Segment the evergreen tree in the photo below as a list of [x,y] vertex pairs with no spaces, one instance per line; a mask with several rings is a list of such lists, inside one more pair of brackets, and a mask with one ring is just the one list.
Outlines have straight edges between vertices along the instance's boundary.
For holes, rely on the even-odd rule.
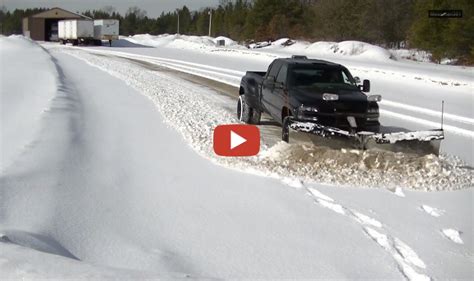
[[[212,8],[212,36],[227,36],[236,40],[264,40],[288,37],[296,39],[341,41],[346,40],[357,40],[389,47],[399,47],[401,42],[407,42],[410,46],[431,52],[435,61],[446,57],[458,59],[460,63],[474,64],[474,24],[472,0],[220,0],[218,7]],[[173,34],[177,32],[178,12],[180,23],[180,33],[191,35],[208,35],[210,8],[204,8],[197,11],[191,11],[185,6],[175,12],[162,12],[158,18],[147,17],[147,12],[137,7],[130,7],[123,17],[110,5],[98,10],[87,10],[83,14],[92,18],[111,18],[120,20],[120,35],[130,35],[143,33],[158,34],[168,33]],[[1,33],[6,35],[22,33],[22,18],[47,10],[42,8],[9,11],[2,7],[0,14]],[[428,18],[428,9],[459,9],[463,11],[463,18]]]
[[[419,0],[415,8],[415,19],[411,27],[409,38],[410,46],[430,51],[433,55],[433,59],[439,62],[443,58],[447,57],[457,59],[464,63],[474,63],[474,27],[473,6],[471,1],[467,0],[437,0],[435,1]],[[461,9],[463,12],[463,18],[432,18],[428,17],[428,10],[439,10],[441,9]]]

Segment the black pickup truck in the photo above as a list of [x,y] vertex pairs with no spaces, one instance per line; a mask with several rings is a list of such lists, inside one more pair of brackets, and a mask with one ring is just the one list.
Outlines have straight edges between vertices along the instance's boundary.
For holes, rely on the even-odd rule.
[[283,140],[288,141],[288,135],[284,133],[286,125],[285,121],[313,123],[325,129],[334,130],[342,130],[353,133],[363,131],[378,133],[379,129],[379,108],[377,102],[381,100],[379,95],[369,96],[365,94],[370,91],[370,80],[364,80],[362,85],[358,85],[360,82],[359,78],[353,78],[349,70],[342,65],[322,60],[310,59],[300,56],[294,56],[290,58],[275,59],[266,72],[259,72],[247,71],[245,76],[241,80],[239,101],[237,107],[237,113],[239,120],[251,124],[259,124],[262,112],[268,113],[279,123],[283,125]]

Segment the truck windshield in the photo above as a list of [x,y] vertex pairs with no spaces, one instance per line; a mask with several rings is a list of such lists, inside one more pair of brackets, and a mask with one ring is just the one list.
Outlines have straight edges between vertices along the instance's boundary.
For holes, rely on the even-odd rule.
[[350,86],[356,86],[355,81],[351,75],[346,69],[338,67],[322,67],[319,65],[299,65],[291,68],[289,76],[289,83],[290,87],[311,86],[315,84],[344,84]]

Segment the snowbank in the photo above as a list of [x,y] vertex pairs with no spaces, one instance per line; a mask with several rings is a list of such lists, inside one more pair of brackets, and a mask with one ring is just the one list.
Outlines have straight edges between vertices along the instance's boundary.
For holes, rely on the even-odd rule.
[[403,59],[416,61],[421,62],[430,62],[431,54],[428,52],[420,50],[414,49],[391,49],[390,51],[396,59]]
[[[219,36],[215,38],[207,36],[196,36],[172,34],[153,35],[147,34],[138,34],[128,37],[122,36],[114,45],[120,47],[132,47],[136,46],[149,47],[169,47],[182,49],[206,51],[222,51],[229,47],[229,50],[239,50],[244,53],[249,54],[245,50],[250,49],[254,52],[263,51],[267,52],[275,51],[290,54],[302,54],[314,57],[341,58],[351,58],[368,60],[381,62],[399,60],[408,60],[420,62],[430,63],[431,54],[425,51],[414,49],[388,49],[368,43],[357,41],[345,41],[339,42],[323,41],[311,42],[299,40],[293,40],[289,38],[281,38],[274,41],[265,41],[252,43],[247,46],[241,45],[236,41],[224,36]],[[217,48],[217,40],[225,40],[225,48]],[[454,62],[449,59],[443,59],[440,64],[450,64]]]
[[[359,41],[327,42],[318,42],[312,43],[304,41],[295,41],[288,38],[282,38],[272,42],[259,42],[250,44],[248,48],[227,37],[221,36],[215,38],[207,36],[193,36],[173,34],[154,35],[146,34],[140,34],[127,37],[123,37],[117,42],[117,46],[125,46],[130,43],[144,46],[157,47],[165,47],[192,50],[197,50],[203,52],[226,51],[224,50],[239,51],[245,54],[254,54],[260,50],[272,50],[284,52],[290,54],[298,54],[303,53],[308,56],[319,57],[317,56],[332,57],[349,57],[379,61],[385,61],[395,58],[389,51],[380,47]],[[224,40],[225,44],[224,48],[217,46],[217,40]]]
[[170,35],[166,34],[155,36],[148,34],[137,34],[139,35],[135,35],[127,37],[120,37],[120,41],[122,40],[131,42],[135,44],[139,44],[141,45],[155,47],[159,47],[168,44],[175,39],[176,39],[177,35]]
[[172,34],[155,35],[145,34],[140,34],[127,37],[121,37],[120,41],[124,40],[132,43],[146,46],[157,47],[169,47],[181,49],[191,49],[195,50],[204,49],[211,50],[217,47],[217,40],[224,40],[226,47],[235,46],[239,45],[235,41],[227,37],[221,36],[215,38],[207,36],[195,36]]
[[380,47],[368,43],[357,41],[330,42],[326,41],[320,41],[312,43],[307,41],[293,40],[289,38],[281,38],[272,42],[266,41],[253,43],[248,46],[251,49],[275,50],[285,52],[291,54],[300,54],[302,53],[308,56],[339,57],[351,57],[382,61],[394,58],[390,51]]
[[[5,37],[1,36],[0,41],[1,74],[0,93],[1,134],[0,141],[0,171],[12,164],[17,156],[28,149],[35,139],[38,128],[39,121],[42,117],[43,112],[49,110],[49,105],[58,87],[57,72],[49,54],[37,44],[22,36],[15,36]],[[19,59],[18,50],[22,50],[21,59]]]
[[393,58],[392,54],[386,49],[368,43],[357,41],[330,42],[322,41],[312,43],[304,41],[297,41],[293,44],[289,46],[284,45],[288,40],[288,38],[283,38],[272,43],[267,49],[271,48],[290,53],[304,53],[305,55],[319,57],[317,56],[330,57],[348,57],[361,58],[370,60],[385,61]]
[[[429,52],[421,50],[415,49],[390,49],[390,51],[394,57],[398,60],[402,59],[407,60],[413,60],[411,61],[430,63],[432,62],[432,54]],[[444,58],[443,60],[442,58],[439,64],[444,65],[452,65],[454,64],[458,61],[455,59]]]
[[320,53],[327,53],[331,52],[335,54],[346,56],[355,56],[368,59],[379,60],[386,60],[391,58],[391,55],[389,51],[383,48],[377,46],[362,42],[358,41],[344,41],[338,43],[320,42],[323,44],[319,44],[319,42],[311,44],[308,48],[308,52],[317,54]]
[[223,40],[224,40],[225,44],[225,46],[234,46],[238,44],[239,43],[227,37],[221,36],[218,37],[217,37],[212,41],[214,41],[216,45],[218,41]]
[[281,46],[290,40],[289,38],[283,38],[276,40],[272,42],[272,45],[279,46]]

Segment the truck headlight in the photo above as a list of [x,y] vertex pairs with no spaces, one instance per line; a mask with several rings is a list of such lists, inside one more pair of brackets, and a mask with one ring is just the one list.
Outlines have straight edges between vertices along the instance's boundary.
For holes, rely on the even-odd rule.
[[336,94],[328,93],[324,93],[322,97],[324,99],[322,100],[329,101],[335,101],[339,99],[339,96]]
[[299,111],[317,112],[318,112],[318,108],[309,106],[302,105],[299,107]]
[[297,112],[298,112],[297,115],[298,119],[308,119],[308,118],[312,120],[317,121],[317,117],[311,117],[305,116],[305,113],[315,113],[319,112],[318,108],[310,106],[301,105],[298,109]]
[[367,100],[370,102],[380,102],[382,99],[381,95],[369,95],[368,97],[367,95]]

